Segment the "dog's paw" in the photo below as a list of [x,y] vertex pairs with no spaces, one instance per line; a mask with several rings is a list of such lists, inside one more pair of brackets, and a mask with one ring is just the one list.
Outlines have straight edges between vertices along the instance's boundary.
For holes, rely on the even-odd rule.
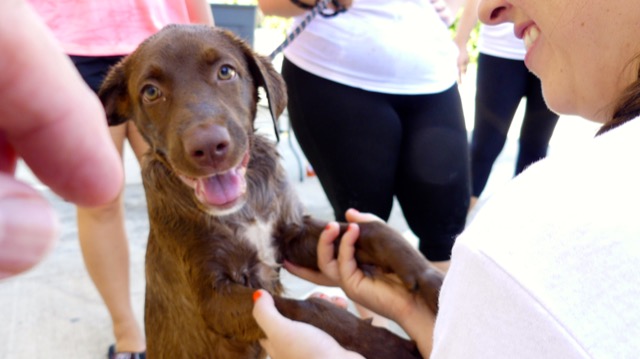
[[[422,273],[415,278],[407,280],[413,280],[413,286],[412,290],[420,293],[422,298],[424,298],[427,304],[436,315],[438,311],[438,304],[440,289],[442,285],[444,277],[443,273],[429,265]],[[410,283],[409,281],[404,283]]]
[[439,292],[444,278],[444,274],[431,265],[421,253],[417,250],[399,233],[384,223],[378,222],[359,223],[360,229],[360,236],[356,245],[356,258],[363,269],[371,266],[383,272],[395,274],[409,291],[418,292],[432,310],[437,314]]

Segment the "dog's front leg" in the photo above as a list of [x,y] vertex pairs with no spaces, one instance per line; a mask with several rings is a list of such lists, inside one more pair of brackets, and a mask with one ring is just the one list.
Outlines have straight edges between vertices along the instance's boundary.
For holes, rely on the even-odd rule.
[[319,220],[309,216],[304,216],[301,224],[283,223],[279,228],[279,233],[276,233],[276,237],[281,239],[281,252],[286,260],[296,264],[310,269],[319,270],[317,262],[317,247],[319,236],[329,222]]
[[[419,292],[431,309],[437,314],[439,292],[443,279],[443,274],[428,263],[422,254],[410,245],[408,241],[403,238],[401,234],[382,222],[369,222],[365,223],[359,223],[360,235],[356,245],[355,256],[359,266],[369,275],[376,275],[379,270],[385,273],[395,273],[409,290]],[[317,263],[317,244],[319,236],[328,223],[306,216],[303,220],[302,228],[292,227],[287,231],[282,231],[284,240],[282,251],[286,259],[293,263],[310,269],[319,270]],[[337,255],[341,236],[346,232],[347,223],[340,223],[340,233],[335,245]],[[372,267],[377,270],[368,271]]]
[[256,273],[260,268],[249,266],[256,271],[228,266],[222,259],[218,258],[192,268],[189,276],[190,286],[194,292],[200,316],[205,322],[206,327],[213,332],[222,337],[235,341],[250,343],[264,337],[263,333],[252,316],[253,305],[252,296],[257,289],[264,289],[276,295],[282,291],[281,285],[277,282],[263,282]]
[[264,336],[251,314],[253,306],[252,296],[255,289],[245,287],[238,285],[232,285],[223,289],[217,289],[206,297],[202,296],[200,299],[202,316],[206,322],[208,328],[218,334],[226,337],[248,342],[255,341]]
[[293,320],[304,322],[317,327],[331,335],[339,344],[347,349],[357,352],[369,359],[413,359],[422,358],[416,346],[415,342],[404,339],[384,328],[372,326],[370,321],[358,318],[346,310],[324,300],[316,298],[310,298],[302,301],[278,297],[274,297],[276,307],[283,315]]

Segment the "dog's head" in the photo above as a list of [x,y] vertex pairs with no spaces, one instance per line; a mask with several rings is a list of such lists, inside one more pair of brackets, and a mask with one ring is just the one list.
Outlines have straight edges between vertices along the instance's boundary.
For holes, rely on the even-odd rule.
[[191,188],[197,201],[211,214],[218,215],[232,212],[240,208],[246,201],[246,172],[249,161],[259,87],[264,87],[272,114],[276,119],[286,106],[286,92],[284,83],[267,58],[255,54],[246,43],[227,31],[203,25],[170,25],[146,40],[132,53],[111,69],[99,92],[110,125],[120,124],[129,119],[133,120],[155,155],[159,157],[183,183]]

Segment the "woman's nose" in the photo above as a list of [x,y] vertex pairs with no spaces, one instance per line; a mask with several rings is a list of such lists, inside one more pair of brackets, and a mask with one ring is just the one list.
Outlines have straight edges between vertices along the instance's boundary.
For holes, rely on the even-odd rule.
[[478,10],[479,19],[484,23],[490,25],[495,25],[497,24],[511,21],[511,14],[513,7],[508,0],[481,0],[479,5]]

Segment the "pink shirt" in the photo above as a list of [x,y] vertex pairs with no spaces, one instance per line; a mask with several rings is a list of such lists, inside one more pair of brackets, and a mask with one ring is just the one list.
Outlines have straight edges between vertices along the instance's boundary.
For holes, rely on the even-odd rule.
[[83,56],[106,56],[125,55],[131,53],[144,39],[153,34],[166,25],[173,23],[190,23],[185,0],[34,0],[28,0],[53,32],[67,54]]

